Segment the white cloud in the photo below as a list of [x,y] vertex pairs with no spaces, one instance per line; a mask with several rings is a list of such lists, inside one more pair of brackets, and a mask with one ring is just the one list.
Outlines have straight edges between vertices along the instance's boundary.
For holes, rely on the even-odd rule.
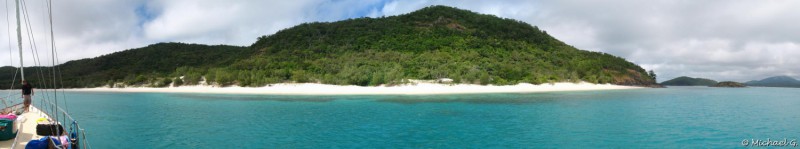
[[[59,51],[61,62],[82,58],[93,57],[124,49],[146,45],[141,39],[137,38],[136,16],[133,11],[136,6],[137,1],[120,1],[86,0],[79,3],[64,1],[53,1],[53,24],[56,47]],[[51,65],[49,42],[50,41],[49,22],[46,18],[45,1],[33,0],[26,3],[35,39],[42,65]],[[0,51],[0,65],[4,66],[11,65],[19,66],[17,53],[15,23],[14,1],[4,1],[8,6],[2,17],[6,20],[6,13],[11,24],[2,23],[2,28],[11,28],[10,33],[4,29],[0,31],[5,36],[0,36],[0,40],[5,41],[0,43],[0,47],[7,50]],[[25,66],[33,65],[34,61],[28,39],[27,34],[23,33]],[[9,60],[8,50],[9,44],[7,35],[11,35],[11,55],[13,60]],[[120,10],[132,10],[130,11],[118,11]],[[23,27],[23,32],[27,31]]]
[[197,1],[193,0],[172,0],[168,1],[153,1],[152,5],[159,5],[154,11],[158,13],[156,18],[144,24],[144,30],[145,38],[157,41],[173,41],[212,44],[248,45],[254,42],[257,36],[273,33],[281,29],[290,27],[302,22],[310,21],[307,10],[313,10],[313,1],[304,0],[284,1],[232,1],[210,0]]

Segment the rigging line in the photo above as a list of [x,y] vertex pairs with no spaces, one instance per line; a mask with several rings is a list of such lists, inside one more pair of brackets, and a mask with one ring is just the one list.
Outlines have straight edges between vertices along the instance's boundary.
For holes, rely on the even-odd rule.
[[[24,0],[22,3],[23,9],[23,13],[25,17],[26,29],[29,40],[29,44],[31,44],[31,51],[35,66],[36,65],[41,66],[41,59],[39,56],[38,48],[35,43],[36,43],[36,38],[34,37],[32,24],[30,20],[30,14],[28,11],[27,3]],[[52,109],[50,113],[57,112],[55,108],[51,105],[45,104],[43,103],[49,103],[49,97],[50,95],[45,89],[44,94],[45,94],[44,98],[40,98],[43,104],[43,109],[47,110],[48,109]],[[42,67],[34,67],[39,71],[38,76],[40,80],[38,83],[45,88],[47,88],[47,81],[43,75]],[[50,117],[57,121],[59,120],[58,115],[59,114],[55,114],[55,117]]]
[[[31,45],[32,49],[31,49],[33,56],[35,65],[40,66],[41,66],[41,59],[38,52],[38,48],[33,31],[32,24],[30,20],[30,16],[29,12],[27,8],[27,4],[24,0],[22,3],[23,9],[23,13],[25,17],[26,27],[27,34],[29,39],[29,44]],[[42,83],[40,82],[45,82],[48,80],[45,80],[43,76],[44,72],[42,71],[42,67],[34,67],[40,72],[36,75],[38,75],[39,79],[43,79],[39,82],[40,86]],[[47,89],[47,83],[44,83],[43,87]],[[46,97],[50,95],[45,96]]]
[[[31,52],[33,55],[34,65],[31,66],[33,66],[40,65],[37,58],[38,58],[38,52],[36,52],[38,48],[37,47],[35,43],[35,37],[33,37],[32,30],[33,30],[30,22],[29,17],[27,10],[27,6],[25,1],[22,1],[22,6],[23,10],[22,13],[25,18],[24,18],[26,30],[26,34],[29,40],[29,44],[32,48],[31,47]],[[41,71],[39,68],[40,72],[38,75],[39,75],[39,79],[42,79],[41,75]],[[38,68],[36,67],[32,67],[33,69]],[[40,81],[38,83],[41,85]]]
[[[43,11],[43,13],[41,13],[42,22],[41,22],[43,27],[42,29],[45,34],[47,31],[47,27],[46,23],[47,18],[45,17],[47,4],[48,3],[42,2],[42,7],[41,11]],[[40,59],[40,66],[43,66],[39,69],[44,69],[45,71],[50,73],[44,73],[41,75],[45,76],[42,78],[49,78],[50,75],[54,75],[52,70],[48,71],[49,70],[43,67],[47,64],[44,63],[46,62],[41,61],[41,57]],[[49,100],[53,100],[55,103],[55,107],[58,107],[58,101],[56,98],[57,96],[55,91],[55,87],[54,85],[49,88],[53,91],[52,97],[54,97]],[[51,44],[47,44],[48,42],[48,37],[47,39],[45,35],[44,41],[45,45],[44,49],[51,48],[52,50],[52,46],[49,45]],[[47,81],[42,82],[44,83],[50,85]],[[46,89],[42,89],[46,92],[48,90]],[[48,99],[50,95],[48,93]],[[39,56],[38,54],[37,52],[37,56]],[[58,115],[58,113],[55,114]]]
[[[27,8],[24,1],[21,2],[23,11],[21,12],[17,11],[19,16],[19,13],[22,13],[25,18],[24,20],[26,24],[26,32],[28,36],[27,36],[29,40],[29,45],[30,43],[31,47],[34,47],[34,44],[30,41],[32,41],[31,37],[30,28],[31,28],[28,18],[27,12]],[[22,65],[23,58],[22,60],[22,51],[20,51],[20,59]],[[24,66],[21,65],[20,70],[23,72],[24,72]],[[21,25],[18,21],[18,29],[22,27],[22,23]],[[19,42],[20,44],[22,43],[21,38]],[[25,74],[21,75],[24,79],[24,75]],[[34,57],[34,62],[36,62],[36,60]],[[17,7],[19,7],[19,4],[17,4]],[[18,32],[21,32],[21,30],[18,30]],[[33,50],[35,49],[30,49]]]
[[[65,107],[66,111],[69,111],[69,109],[66,103],[66,99],[65,92],[63,88],[64,87],[63,82],[63,77],[61,72],[60,65],[56,65],[58,66],[55,66],[56,73],[58,76],[58,88],[62,89],[61,90],[61,95],[64,100],[65,98]],[[58,63],[60,63],[60,60],[58,56],[58,52],[56,49],[55,53],[56,57],[55,56],[55,61]]]
[[[21,12],[24,17],[25,26],[26,30],[26,34],[29,40],[29,44],[32,48],[31,47],[32,54],[37,52],[34,52],[37,48],[35,44],[35,37],[33,37],[32,32],[32,28],[29,17],[27,8],[26,1],[22,1],[20,4],[22,5],[22,12]],[[39,63],[37,59],[38,58],[34,56],[34,65],[39,65]],[[39,79],[42,79],[41,72],[39,68],[40,73],[38,75]],[[20,57],[21,64],[23,60],[22,57],[22,51],[20,54],[21,58]],[[19,67],[23,73],[24,71],[24,66]],[[22,24],[18,24],[18,25],[20,29],[23,25]],[[45,97],[49,96],[45,91]],[[40,85],[41,85],[41,82],[36,82]],[[45,99],[39,98],[43,101]],[[20,75],[23,77],[24,79],[24,75]],[[20,38],[20,43],[22,42]],[[33,67],[34,69],[37,67]],[[33,76],[36,77],[36,75]]]
[[[31,47],[31,52],[33,55],[34,65],[31,66],[40,66],[40,64],[38,60],[38,52],[35,39],[32,32],[32,26],[30,22],[26,1],[22,1],[21,3],[22,7],[22,13],[24,17],[24,19],[26,30],[26,34],[29,40],[29,44],[32,48]],[[39,79],[42,79],[41,74],[39,74]],[[34,69],[38,67],[33,67]]]
[[[47,25],[47,19],[45,15],[47,13],[41,13],[41,17],[42,19],[41,23],[42,27],[42,32],[45,33],[47,32],[46,23]],[[48,38],[44,38],[45,48],[48,48],[49,45],[47,44],[49,39]],[[46,3],[42,2],[42,6],[41,10],[44,11],[46,11]]]
[[[51,37],[50,41],[51,45],[50,44],[51,50],[51,58],[52,56],[51,63],[52,63],[51,70],[52,77],[53,97],[56,103],[57,108],[59,103],[58,100],[58,88],[56,85],[56,74],[55,68],[56,70],[55,51],[56,51],[54,35],[53,29],[52,8],[51,6],[52,0],[48,0],[46,1],[48,2],[43,5],[47,8],[48,17],[50,26],[50,37]],[[65,102],[64,106],[65,104],[66,106],[66,100]]]
[[[60,65],[56,65],[58,66],[55,66],[56,73],[58,76],[58,88],[62,89],[61,90],[61,93],[62,99],[65,99],[64,101],[65,103],[64,105],[67,112],[69,111],[69,109],[66,103],[66,100],[65,92],[63,88],[64,87],[63,82],[63,74],[60,68]],[[60,59],[58,56],[58,52],[56,49],[55,54],[55,61],[58,63],[60,63]],[[55,79],[54,81],[56,81]]]
[[[35,63],[39,66],[37,70],[39,71],[38,75],[40,79],[41,79],[40,84],[44,84],[44,89],[45,87],[46,89],[48,84],[45,76],[46,74],[44,70],[43,72],[43,68],[45,70],[42,63],[43,63],[39,54],[38,49],[34,44],[32,51],[35,53]],[[59,115],[59,109],[58,111],[57,101],[52,101],[55,99],[49,99],[50,95],[47,91],[45,88],[44,90],[45,95],[43,99],[44,100],[51,104],[50,107],[54,110],[51,110],[53,114],[53,119],[59,123],[61,119],[61,115]],[[27,23],[29,31],[29,37],[32,37],[35,44],[35,37],[32,32],[33,30],[32,25],[32,21],[31,23],[30,18],[26,18]],[[25,7],[24,6],[25,9],[26,17],[30,16],[29,12],[27,8],[27,3],[23,3]],[[54,91],[53,96],[57,96]],[[52,104],[53,102],[57,103],[53,106]],[[47,29],[42,29],[45,30]],[[45,42],[46,44],[46,39]]]
[[22,94],[17,92],[17,93],[10,92],[9,95],[8,95],[4,97],[1,98],[11,99],[10,98],[10,97],[15,96],[21,95]]
[[[33,35],[32,30],[33,32],[32,24],[30,20],[30,16],[27,7],[28,6],[26,1],[22,1],[23,14],[25,17],[25,25],[30,44],[32,48],[31,49],[33,56],[35,65],[41,66],[41,60],[39,56],[38,49],[38,48],[35,43],[35,38]],[[40,72],[38,73],[37,74],[38,78],[42,80],[38,82],[36,82],[45,88],[47,88],[47,83],[43,83],[41,82],[46,82],[44,75],[43,77],[44,72],[42,71],[42,67],[36,67],[34,68]],[[46,102],[51,103],[49,100],[49,93],[45,91],[44,94],[46,95],[42,98],[39,98],[42,103]],[[52,112],[56,112],[56,108],[52,106],[48,106],[46,107],[50,107]],[[59,118],[57,115],[53,117],[57,122]],[[48,104],[44,104],[42,105],[46,105]]]
[[[55,102],[55,107],[59,107],[58,94],[58,88],[56,85],[56,64],[55,51],[56,51],[54,35],[53,27],[52,10],[51,3],[52,5],[52,0],[47,0],[47,3],[43,5],[47,8],[47,12],[50,26],[50,34],[51,40],[50,38],[51,55],[52,59],[51,60],[52,65],[51,68],[52,79],[53,95],[53,99]],[[63,114],[62,115],[64,118],[62,124],[67,122],[67,117],[65,112],[68,112],[66,111],[58,111]],[[66,99],[65,101],[64,105],[66,105]]]
[[[10,61],[9,65],[13,66],[13,54],[11,38],[12,38],[11,32],[10,13],[10,9],[8,8],[9,4],[7,3],[10,1],[5,1],[4,4],[4,8],[6,8],[6,15],[5,13],[6,18],[8,38],[8,42],[9,58],[10,56],[9,61]],[[13,90],[14,88],[15,83],[16,79],[16,76],[19,71],[18,69],[15,69],[12,79],[10,83],[9,90]],[[8,97],[11,97],[11,91],[10,91],[5,98],[12,102],[13,105],[13,101]],[[6,100],[4,100],[3,99],[4,105]]]
[[[60,87],[57,84],[57,78],[61,77],[59,65],[55,65],[61,61],[58,61],[57,47],[56,49],[55,43],[53,25],[52,4],[52,0],[47,0],[47,7],[49,16],[51,39],[52,55],[53,67],[52,65],[53,71],[53,85],[54,89],[61,89],[62,93],[61,93],[63,101],[64,101],[65,112],[69,112],[69,110],[66,97],[63,88],[63,81]],[[54,93],[57,94],[58,90],[54,90]],[[58,99],[56,94],[55,98]],[[55,76],[58,74],[58,76],[59,77]]]
[[[15,69],[9,89],[7,96],[6,95],[5,99],[9,99],[9,101],[11,101],[12,105],[14,103],[13,100],[10,100],[11,99],[10,97],[14,95],[11,95],[13,91],[15,82],[16,82],[17,73],[19,72],[19,69]],[[6,100],[3,100],[3,101],[5,105]],[[8,107],[7,104],[6,107]]]
[[9,57],[10,63],[9,65],[13,66],[13,54],[11,38],[12,38],[11,31],[10,17],[9,14],[10,14],[10,10],[8,7],[8,1],[5,1],[4,4],[5,4],[4,6],[6,9],[6,21],[7,25],[8,41]]
[[7,91],[7,95],[4,99],[3,97],[3,105],[4,103],[5,107],[9,107],[8,106],[6,103],[7,100],[11,102],[12,104],[14,103],[12,99],[9,97],[13,96],[11,94],[13,93],[14,83],[16,80],[16,75],[19,70],[17,69],[15,69],[15,71],[13,75],[11,83],[9,88],[10,88],[8,92]]
[[[61,90],[61,95],[64,100],[65,98],[65,108],[68,113],[69,110],[68,105],[66,103],[66,98],[64,89],[62,72],[61,71],[60,66],[56,66],[56,73],[58,76],[58,88],[62,89]],[[59,64],[60,62],[60,61],[58,57],[58,53],[57,50],[55,54],[56,56],[56,60]]]
[[[28,30],[28,37],[32,38],[33,43],[31,51],[32,54],[34,59],[34,63],[38,66],[35,70],[40,71],[37,74],[40,80],[38,83],[42,86],[42,89],[44,93],[44,98],[40,98],[45,101],[50,102],[50,95],[47,91],[46,89],[48,84],[45,75],[48,73],[44,73],[46,72],[42,70],[42,63],[43,63],[41,58],[39,54],[38,42],[36,42],[35,30],[33,28],[33,21],[31,21],[31,16],[30,12],[28,8],[28,3],[26,2],[22,2],[25,14],[25,20],[27,24]],[[54,109],[49,113],[53,113],[57,111],[55,111],[55,107],[51,106],[50,107]],[[57,113],[55,119],[58,120],[58,115]]]

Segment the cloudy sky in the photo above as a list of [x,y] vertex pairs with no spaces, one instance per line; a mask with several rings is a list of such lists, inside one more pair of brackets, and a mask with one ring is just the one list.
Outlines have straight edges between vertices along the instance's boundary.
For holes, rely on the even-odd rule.
[[[541,1],[531,0],[493,0],[489,1],[469,0],[451,1],[419,0],[200,0],[85,0],[67,1],[57,0],[52,3],[55,43],[61,61],[89,58],[127,49],[140,47],[159,42],[180,42],[209,44],[250,45],[258,36],[273,34],[279,30],[305,22],[321,21],[326,22],[351,18],[389,16],[407,13],[431,5],[447,5],[482,13],[520,20],[539,27],[557,38],[581,49],[605,52],[622,57],[658,74],[661,81],[684,75],[722,80],[745,81],[777,75],[787,75],[800,79],[800,8],[800,1],[782,0],[711,0],[703,1],[681,0],[608,0],[604,1],[576,0]],[[26,7],[37,48],[43,64],[50,65],[49,29],[44,0],[27,0]],[[14,18],[14,0],[5,0],[3,19],[7,20],[0,29],[0,66],[18,65]],[[31,49],[26,32],[23,37],[27,65],[33,64]]]

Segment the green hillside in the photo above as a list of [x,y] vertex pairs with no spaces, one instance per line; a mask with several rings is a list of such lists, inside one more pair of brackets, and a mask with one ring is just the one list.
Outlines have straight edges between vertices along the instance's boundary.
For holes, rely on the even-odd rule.
[[709,86],[717,84],[719,82],[710,79],[702,78],[693,78],[685,76],[683,76],[662,82],[661,85],[674,86]]
[[788,76],[774,76],[772,77],[771,77],[760,80],[749,81],[745,83],[746,85],[751,86],[775,87],[800,87],[800,81]]
[[[212,46],[195,44],[171,43],[159,43],[144,47],[117,52],[93,58],[70,61],[60,65],[58,67],[65,87],[73,88],[78,87],[96,87],[111,84],[110,82],[122,82],[133,85],[136,84],[150,84],[158,86],[163,86],[155,82],[163,82],[177,71],[183,71],[204,68],[220,67],[232,64],[234,62],[248,57],[254,52],[245,47],[221,45]],[[33,83],[40,88],[50,88],[53,84],[41,84],[41,79],[52,80],[51,67],[25,67],[26,79]],[[10,80],[14,76],[15,68],[9,67],[0,67],[0,78],[5,78],[0,81],[0,87],[9,88]],[[199,80],[200,76],[199,72],[187,75],[196,75],[195,80]]]
[[[649,74],[637,65],[615,56],[604,53],[579,50],[556,39],[536,27],[523,22],[444,6],[432,6],[404,15],[376,18],[363,18],[324,23],[320,22],[307,23],[282,30],[272,35],[259,37],[250,47],[212,46],[173,43],[157,44],[142,48],[128,50],[99,57],[68,62],[61,65],[66,87],[95,87],[117,83],[131,85],[163,86],[180,76],[185,76],[181,83],[195,85],[203,75],[209,82],[221,85],[262,86],[272,83],[295,82],[314,82],[330,84],[372,86],[384,84],[389,85],[405,83],[407,79],[428,80],[442,78],[451,78],[457,83],[488,84],[504,85],[522,83],[536,84],[566,81],[585,81],[595,83],[608,83],[624,85],[656,86],[654,74]],[[0,69],[1,77],[13,73],[13,69]]]

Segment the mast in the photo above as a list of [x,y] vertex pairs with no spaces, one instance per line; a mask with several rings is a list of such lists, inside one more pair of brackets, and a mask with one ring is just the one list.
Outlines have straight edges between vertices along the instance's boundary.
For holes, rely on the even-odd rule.
[[24,80],[25,80],[24,70],[23,59],[23,53],[21,31],[20,15],[19,0],[16,0],[16,14],[17,30],[18,44],[20,59],[20,65],[21,79]]

